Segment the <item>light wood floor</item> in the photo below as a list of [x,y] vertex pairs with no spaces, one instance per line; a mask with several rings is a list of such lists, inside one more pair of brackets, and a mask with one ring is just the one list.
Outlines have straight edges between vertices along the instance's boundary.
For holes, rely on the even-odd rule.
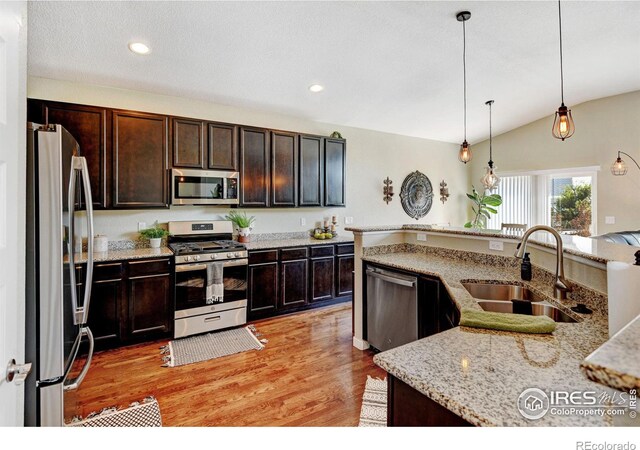
[[166,340],[97,353],[77,398],[83,415],[113,405],[125,406],[152,394],[158,399],[164,426],[357,426],[366,376],[385,377],[385,372],[373,364],[371,351],[362,352],[352,347],[351,305],[339,305],[308,312],[254,322],[257,328],[269,341],[263,351],[251,351],[194,364],[172,368],[163,368],[159,348]]

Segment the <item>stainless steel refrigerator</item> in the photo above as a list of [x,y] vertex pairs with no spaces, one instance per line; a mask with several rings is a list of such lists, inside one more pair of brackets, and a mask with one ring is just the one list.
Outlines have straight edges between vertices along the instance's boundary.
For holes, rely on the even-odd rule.
[[[25,424],[32,426],[62,426],[72,413],[71,400],[88,371],[93,353],[93,337],[87,323],[90,302],[93,267],[93,219],[92,200],[86,159],[80,156],[80,147],[72,135],[60,125],[41,125],[29,123],[27,127],[27,176],[26,199],[27,231],[26,266],[26,359],[33,364],[32,371],[25,381]],[[79,261],[86,235],[86,263]]]

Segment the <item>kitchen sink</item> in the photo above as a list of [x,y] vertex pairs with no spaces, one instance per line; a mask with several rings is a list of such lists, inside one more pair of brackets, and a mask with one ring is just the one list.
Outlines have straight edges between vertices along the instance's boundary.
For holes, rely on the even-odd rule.
[[471,282],[465,282],[467,283],[462,283],[466,290],[476,299],[509,301],[514,300],[526,300],[532,302],[537,302],[545,300],[525,287],[507,284],[495,284]]
[[[576,320],[571,317],[552,305],[541,303],[531,303],[531,312],[533,316],[545,315],[551,318],[556,322],[576,323]],[[487,311],[503,313],[513,313],[513,303],[509,301],[482,300],[478,302],[483,310]]]

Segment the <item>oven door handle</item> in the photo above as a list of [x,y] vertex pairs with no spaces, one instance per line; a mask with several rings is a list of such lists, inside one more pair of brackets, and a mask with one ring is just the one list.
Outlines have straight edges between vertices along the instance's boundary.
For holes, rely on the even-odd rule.
[[[186,272],[200,270],[206,270],[208,263],[197,263],[195,264],[191,264],[175,265],[175,272]],[[222,261],[223,267],[230,267],[237,266],[248,265],[248,259],[239,259],[237,260],[231,260],[223,262]],[[210,262],[214,264],[214,261]]]

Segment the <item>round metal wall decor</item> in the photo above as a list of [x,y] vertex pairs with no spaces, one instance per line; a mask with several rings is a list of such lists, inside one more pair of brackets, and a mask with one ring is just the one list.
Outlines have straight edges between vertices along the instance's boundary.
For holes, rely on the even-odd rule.
[[430,181],[426,175],[418,171],[415,171],[407,176],[403,182],[401,189],[400,198],[404,211],[411,217],[417,220],[427,215],[431,208],[434,195]]

